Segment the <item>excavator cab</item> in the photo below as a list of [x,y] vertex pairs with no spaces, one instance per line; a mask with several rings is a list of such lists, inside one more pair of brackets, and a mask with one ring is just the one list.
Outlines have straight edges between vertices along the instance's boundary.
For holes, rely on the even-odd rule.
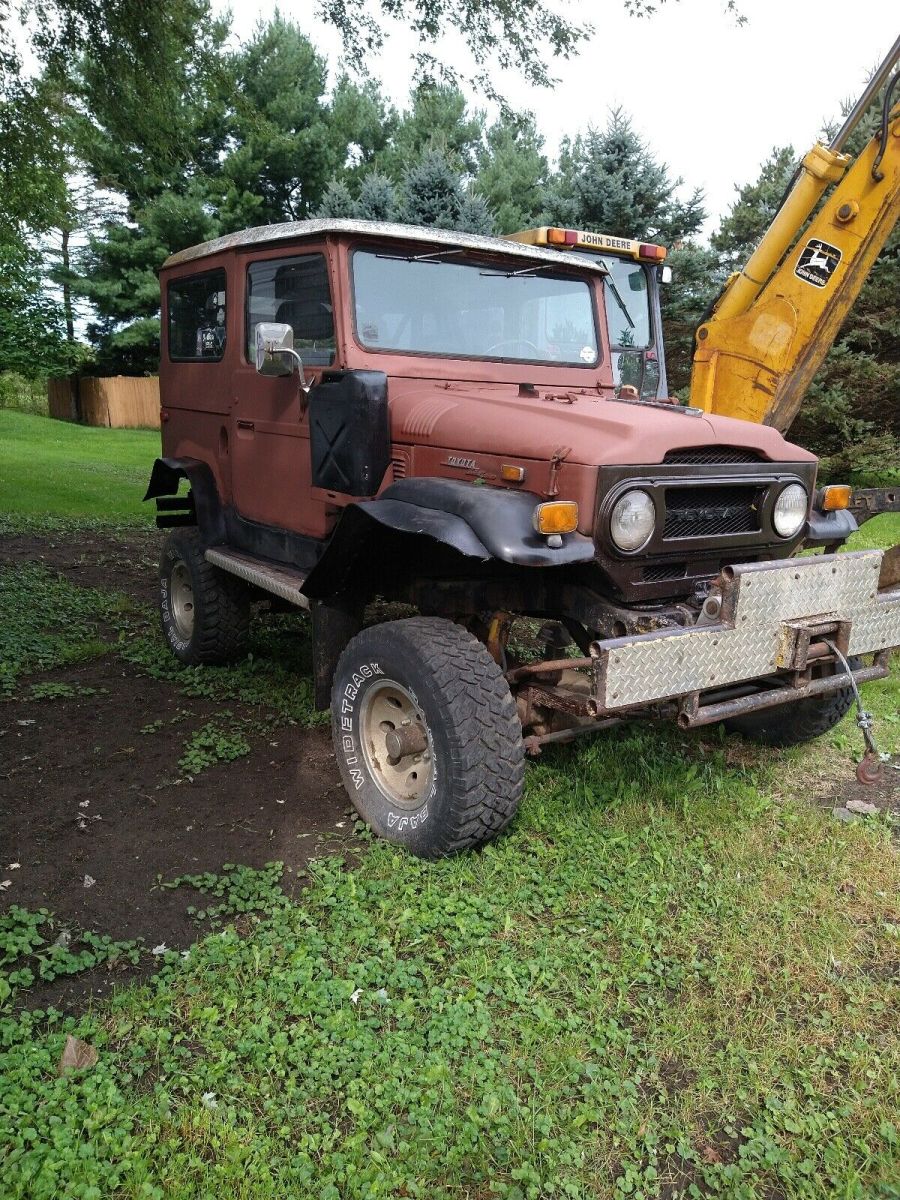
[[666,247],[590,231],[543,226],[507,235],[509,239],[532,245],[554,248],[583,255],[601,263],[606,269],[604,288],[613,372],[617,394],[648,400],[665,399],[668,393],[663,346],[659,288],[670,270],[662,265],[667,254]]

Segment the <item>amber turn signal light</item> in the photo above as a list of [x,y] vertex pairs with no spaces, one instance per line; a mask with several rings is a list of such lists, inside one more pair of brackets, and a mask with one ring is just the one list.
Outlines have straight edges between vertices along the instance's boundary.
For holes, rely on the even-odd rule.
[[820,510],[826,512],[847,509],[850,505],[852,489],[849,485],[829,485],[822,489],[820,496]]
[[639,256],[642,260],[655,261],[660,262],[666,258],[667,254],[667,248],[660,245],[652,244],[640,244],[639,249]]
[[564,245],[573,245],[577,243],[578,239],[578,231],[552,227],[547,230],[547,241],[549,244]]
[[535,530],[544,535],[572,533],[577,527],[578,521],[578,506],[576,502],[570,501],[552,501],[539,504],[534,511],[533,522]]
[[500,476],[504,481],[515,482],[522,482],[525,478],[525,468],[509,464],[502,464],[500,470]]

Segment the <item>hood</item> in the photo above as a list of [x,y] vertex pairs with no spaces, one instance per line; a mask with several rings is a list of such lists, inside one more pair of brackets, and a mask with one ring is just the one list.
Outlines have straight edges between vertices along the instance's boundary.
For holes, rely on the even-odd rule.
[[391,380],[389,388],[393,440],[404,444],[427,445],[461,451],[543,460],[562,447],[570,447],[569,463],[602,465],[661,462],[666,452],[685,448],[716,445],[749,448],[775,461],[815,461],[815,456],[788,442],[773,428],[735,419],[693,412],[682,408],[606,399],[599,395],[564,389],[538,388],[532,396],[508,385],[435,384],[426,388],[419,382],[408,388],[405,380]]

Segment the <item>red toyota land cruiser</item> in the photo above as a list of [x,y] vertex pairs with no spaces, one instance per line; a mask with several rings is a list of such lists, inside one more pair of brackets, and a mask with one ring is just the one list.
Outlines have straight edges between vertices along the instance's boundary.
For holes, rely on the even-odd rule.
[[[791,557],[801,546],[837,547],[856,527],[847,511],[821,511],[814,457],[767,428],[648,399],[616,397],[602,262],[544,246],[414,227],[339,220],[316,220],[252,229],[174,254],[162,269],[162,442],[148,490],[167,534],[159,573],[162,628],[172,652],[187,664],[219,663],[243,654],[254,599],[307,610],[312,623],[316,703],[331,707],[335,750],[346,787],[359,812],[377,833],[428,857],[476,846],[510,822],[522,791],[525,752],[623,718],[666,717],[687,728],[719,721],[770,745],[804,741],[832,728],[852,703],[849,669],[858,681],[886,675],[890,648],[900,643],[900,592],[878,592],[880,551]],[[417,615],[367,626],[364,610],[376,598],[407,603]],[[531,654],[511,626],[528,620]]]

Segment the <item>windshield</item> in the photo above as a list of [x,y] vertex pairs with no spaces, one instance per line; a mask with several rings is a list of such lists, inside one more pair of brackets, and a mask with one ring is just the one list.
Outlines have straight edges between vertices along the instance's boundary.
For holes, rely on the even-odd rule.
[[358,339],[367,348],[449,356],[591,366],[599,362],[598,341],[590,287],[586,280],[551,275],[539,264],[509,267],[456,261],[446,252],[427,257],[397,257],[381,252],[358,251],[352,256],[355,320]]
[[633,261],[578,248],[576,252],[600,262],[607,268],[608,274],[604,281],[604,296],[614,382],[617,390],[626,385],[634,386],[642,398],[657,396],[660,380],[659,363],[652,349],[653,338],[648,281],[645,267]]
[[605,298],[611,346],[615,348],[646,349],[652,344],[649,298],[645,270],[641,265],[610,256],[602,259],[610,272],[605,282]]

